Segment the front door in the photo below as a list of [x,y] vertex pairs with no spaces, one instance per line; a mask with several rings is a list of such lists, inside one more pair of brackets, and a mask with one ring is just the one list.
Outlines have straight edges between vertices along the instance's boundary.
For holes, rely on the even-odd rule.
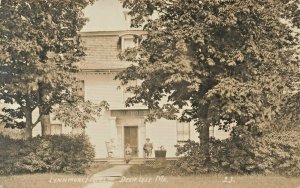
[[125,149],[128,144],[129,144],[132,150],[132,156],[137,157],[138,155],[138,127],[124,127],[125,139],[124,143],[124,147]]

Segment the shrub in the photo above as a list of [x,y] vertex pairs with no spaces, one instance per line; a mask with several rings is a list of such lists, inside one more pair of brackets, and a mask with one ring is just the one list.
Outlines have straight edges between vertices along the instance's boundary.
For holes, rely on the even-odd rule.
[[205,157],[199,143],[193,142],[191,141],[182,147],[178,148],[178,154],[184,155],[177,162],[175,165],[169,167],[166,172],[174,174],[196,174],[212,172],[247,174],[256,173],[269,174],[269,173],[293,176],[300,176],[300,133],[297,131],[293,131],[278,133],[270,133],[258,136],[253,134],[243,127],[237,127],[234,131],[230,138],[222,141],[213,139],[210,140],[210,160],[205,162]]
[[172,166],[168,166],[165,171],[165,174],[177,175],[204,174],[214,172],[225,172],[220,164],[217,154],[218,155],[221,153],[216,153],[216,151],[223,151],[222,144],[221,146],[222,141],[218,140],[211,139],[209,145],[210,143],[210,160],[208,161],[207,162],[206,157],[203,150],[200,145],[200,143],[193,141],[189,141],[185,145],[177,147],[177,155],[181,156]]
[[256,158],[259,159],[260,164],[258,164],[258,170],[265,172],[273,172],[286,175],[293,176],[300,176],[300,133],[296,131],[291,131],[289,132],[284,132],[279,134],[277,133],[273,133],[269,134],[262,139],[260,141],[254,153]]
[[29,140],[14,140],[0,134],[0,174],[13,174],[26,173],[49,172],[57,172],[76,173],[80,174],[85,172],[85,171],[91,164],[94,158],[95,154],[94,148],[89,141],[88,137],[84,135],[63,135],[59,136],[57,135],[42,137],[36,137]]

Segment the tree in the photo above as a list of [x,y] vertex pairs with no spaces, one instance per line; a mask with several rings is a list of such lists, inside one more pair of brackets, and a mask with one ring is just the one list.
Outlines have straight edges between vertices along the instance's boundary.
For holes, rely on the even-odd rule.
[[74,103],[73,101],[72,101],[68,103],[61,104],[60,107],[53,110],[53,114],[55,115],[55,119],[57,119],[64,123],[66,127],[67,126],[75,128],[86,128],[86,124],[91,121],[96,121],[95,115],[96,116],[100,116],[103,108],[108,111],[108,104],[106,101],[102,101],[98,106],[93,106],[96,104],[94,104],[90,101],[83,101],[79,100],[79,101]]
[[[32,137],[32,129],[40,122],[43,124],[47,123],[47,117],[52,111],[55,106],[62,105],[64,106],[69,103],[83,103],[76,91],[76,74],[79,69],[77,63],[84,54],[84,50],[78,32],[84,25],[87,19],[84,16],[82,10],[88,5],[94,2],[94,0],[55,0],[51,1],[43,0],[2,0],[0,6],[0,100],[8,104],[13,104],[13,107],[9,106],[2,109],[1,120],[6,123],[6,127],[15,128],[25,128],[26,138]],[[32,114],[35,109],[39,109],[39,118],[33,121]]]
[[[127,100],[127,105],[133,105],[137,103],[144,103],[153,112],[151,117],[155,119],[160,117],[175,118],[180,109],[186,109],[178,117],[184,121],[195,121],[201,144],[208,156],[209,126],[218,125],[221,119],[229,122],[236,121],[238,126],[247,126],[249,130],[268,130],[273,126],[274,120],[282,111],[281,107],[285,106],[286,100],[295,94],[291,94],[290,76],[299,72],[299,61],[297,55],[296,45],[299,44],[299,32],[293,28],[299,27],[299,2],[290,0],[282,1],[255,0],[251,1],[234,0],[230,1],[190,0],[123,0],[123,6],[129,9],[132,17],[132,27],[143,27],[148,33],[147,38],[142,41],[138,48],[134,48],[126,51],[120,57],[135,63],[117,76],[125,84],[132,80],[142,80],[141,85],[126,88],[135,95]],[[161,102],[167,96],[168,104],[162,104]]]

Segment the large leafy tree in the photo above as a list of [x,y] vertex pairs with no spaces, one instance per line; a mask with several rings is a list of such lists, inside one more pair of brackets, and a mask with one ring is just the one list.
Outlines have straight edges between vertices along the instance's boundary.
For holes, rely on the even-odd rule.
[[[78,33],[84,25],[87,20],[84,16],[82,10],[88,5],[94,2],[94,0],[8,0],[2,0],[0,6],[0,100],[5,103],[10,104],[2,109],[0,119],[6,123],[6,127],[17,128],[25,128],[26,139],[32,137],[32,129],[40,122],[45,124],[50,122],[47,117],[52,111],[55,106],[61,105],[63,109],[67,110],[66,104],[78,103],[87,108],[88,103],[84,103],[82,99],[77,95],[76,81],[75,73],[79,71],[77,63],[84,54],[84,50]],[[89,115],[83,117],[89,119],[91,115],[100,113],[97,109],[89,108]],[[39,112],[39,117],[33,121],[33,111],[37,109]],[[58,116],[62,115],[62,110],[58,110]],[[80,125],[85,124],[80,121]],[[71,113],[66,111],[65,114]]]
[[[176,113],[184,109],[179,118],[186,121],[194,121],[198,131],[201,144],[208,152],[209,126],[219,124],[221,119],[229,122],[236,121],[238,126],[246,126],[251,130],[272,130],[276,129],[284,112],[291,113],[283,109],[287,102],[295,106],[290,98],[298,94],[292,91],[291,78],[299,79],[299,59],[297,48],[299,41],[299,1],[287,0],[282,1],[272,0],[253,0],[249,1],[237,0],[214,1],[208,0],[122,0],[124,7],[129,9],[133,27],[143,27],[148,33],[147,38],[143,39],[138,48],[128,50],[120,56],[125,59],[135,63],[117,76],[125,84],[132,80],[142,80],[141,85],[126,88],[135,95],[127,100],[128,105],[142,103],[148,106],[152,111],[152,118],[165,117],[171,119],[177,118]],[[294,107],[294,115],[299,117],[299,111]],[[160,102],[167,97],[167,103]]]

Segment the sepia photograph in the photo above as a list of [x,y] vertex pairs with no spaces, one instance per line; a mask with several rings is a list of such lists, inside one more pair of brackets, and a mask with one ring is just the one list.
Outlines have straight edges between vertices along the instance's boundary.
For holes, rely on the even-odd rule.
[[0,188],[300,188],[300,0],[0,0]]

